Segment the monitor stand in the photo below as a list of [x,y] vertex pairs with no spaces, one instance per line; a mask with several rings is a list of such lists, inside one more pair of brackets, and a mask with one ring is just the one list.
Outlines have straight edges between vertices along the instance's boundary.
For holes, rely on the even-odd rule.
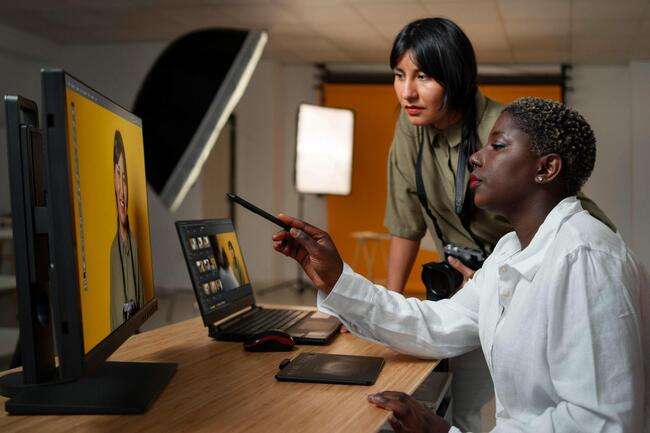
[[5,410],[10,414],[20,415],[37,414],[132,414],[145,412],[162,391],[174,374],[178,364],[172,363],[125,362],[105,362],[95,371],[74,381],[47,385],[38,385],[26,387],[5,403]]

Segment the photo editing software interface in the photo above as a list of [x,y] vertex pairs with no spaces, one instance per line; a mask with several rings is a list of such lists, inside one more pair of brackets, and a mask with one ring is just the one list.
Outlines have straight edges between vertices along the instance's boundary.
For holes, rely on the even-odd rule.
[[78,274],[83,328],[84,352],[87,353],[130,318],[154,297],[143,142],[142,125],[140,119],[69,76],[66,76],[66,106],[69,165],[73,208]]
[[186,249],[188,253],[190,266],[196,291],[203,311],[207,313],[213,312],[233,298],[239,298],[242,294],[240,288],[249,285],[250,281],[235,231],[228,231],[214,234],[204,234],[205,230],[188,230],[186,241]]

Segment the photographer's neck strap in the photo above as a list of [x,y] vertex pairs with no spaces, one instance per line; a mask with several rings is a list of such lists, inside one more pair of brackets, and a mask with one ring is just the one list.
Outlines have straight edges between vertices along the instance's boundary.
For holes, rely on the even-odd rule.
[[[465,187],[464,182],[465,166],[467,163],[467,154],[461,142],[459,152],[459,161],[455,181],[456,186],[455,203],[455,209],[463,226],[479,249],[487,256],[487,252],[484,243],[474,235],[470,228],[468,215],[472,211],[464,206],[464,195]],[[416,186],[418,198],[426,213],[432,221],[436,234],[444,246],[448,244],[444,236],[436,218],[431,211],[428,205],[427,199],[422,176],[422,164],[424,143],[423,128],[417,127],[417,132],[418,152],[417,156],[415,173],[416,179]],[[458,191],[460,191],[460,202]],[[462,172],[462,176],[458,175]]]
[[425,211],[432,221],[436,234],[444,246],[448,243],[445,239],[436,219],[429,208],[423,181],[422,176],[422,164],[424,141],[422,128],[417,127],[418,143],[418,151],[415,174],[416,176],[416,185],[418,198]]

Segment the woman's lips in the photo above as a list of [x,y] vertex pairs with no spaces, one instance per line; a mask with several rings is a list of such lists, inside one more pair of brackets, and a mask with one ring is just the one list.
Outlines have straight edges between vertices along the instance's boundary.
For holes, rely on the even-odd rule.
[[473,174],[471,174],[469,180],[469,188],[471,189],[475,189],[481,182],[481,181],[478,177]]
[[420,114],[424,109],[423,107],[413,106],[407,106],[406,105],[405,110],[411,116]]

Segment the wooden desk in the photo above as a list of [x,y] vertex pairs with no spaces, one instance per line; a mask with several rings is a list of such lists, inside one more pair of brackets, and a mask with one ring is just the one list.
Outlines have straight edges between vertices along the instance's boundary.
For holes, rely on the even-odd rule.
[[[387,390],[396,390],[411,393],[436,365],[437,361],[421,360],[394,352],[380,345],[372,344],[348,334],[340,334],[330,346],[301,346],[294,352],[249,353],[243,351],[241,343],[216,342],[209,338],[201,320],[197,318],[133,336],[109,359],[114,360],[176,362],[180,365],[173,379],[147,413],[140,415],[112,416],[9,416],[2,410],[0,416],[0,431],[4,433],[15,432],[200,432],[245,432],[282,433],[295,432],[350,433],[373,432],[379,429],[388,417],[389,412],[376,408],[366,401],[366,394]],[[371,387],[304,383],[279,382],[273,379],[279,364],[284,358],[296,356],[300,351],[378,356],[385,357],[386,363],[375,385]],[[4,409],[5,398],[0,397],[0,403]]]

